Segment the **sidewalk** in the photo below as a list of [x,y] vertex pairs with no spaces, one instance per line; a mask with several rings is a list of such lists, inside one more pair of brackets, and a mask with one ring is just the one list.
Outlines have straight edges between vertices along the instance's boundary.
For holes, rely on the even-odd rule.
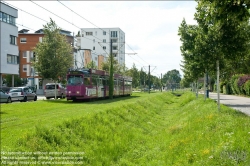
[[[249,116],[250,116],[250,98],[237,96],[232,95],[228,95],[220,94],[220,103],[228,106],[234,109],[244,113]],[[210,92],[209,94],[209,98],[213,99],[217,101],[217,93]]]

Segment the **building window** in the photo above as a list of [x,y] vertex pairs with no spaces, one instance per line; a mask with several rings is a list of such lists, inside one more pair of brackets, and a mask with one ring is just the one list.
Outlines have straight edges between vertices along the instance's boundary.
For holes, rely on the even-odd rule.
[[2,17],[3,22],[7,22],[7,14],[4,13],[2,14],[3,18]]
[[39,37],[39,42],[42,42],[43,37]]
[[10,44],[17,45],[16,38],[15,36],[10,35]]
[[106,43],[106,39],[103,39],[103,43]]
[[27,65],[23,65],[23,72],[27,72]]
[[19,64],[19,57],[15,55],[11,55],[7,54],[7,63],[10,64]]
[[27,51],[24,51],[23,54],[23,58],[27,58]]
[[117,37],[117,31],[111,31],[111,37]]
[[43,87],[42,88],[43,80],[44,79],[39,79],[39,89],[42,89]]
[[117,46],[113,46],[112,48],[113,50],[117,50]]
[[20,38],[20,43],[26,43],[26,38]]
[[30,60],[31,62],[34,58],[34,52],[32,51],[30,51]]
[[95,43],[95,39],[93,39],[93,43]]
[[106,31],[103,31],[103,35],[106,35]]
[[15,22],[15,17],[12,16],[2,12],[0,12],[0,21],[2,21],[13,25],[17,24]]
[[112,39],[113,44],[114,43],[117,43],[117,39]]
[[86,32],[86,36],[89,36],[94,34],[91,32]]
[[95,35],[97,36],[97,31],[95,31]]
[[95,47],[93,47],[93,50],[95,50]]
[[106,50],[106,46],[103,46],[103,50]]

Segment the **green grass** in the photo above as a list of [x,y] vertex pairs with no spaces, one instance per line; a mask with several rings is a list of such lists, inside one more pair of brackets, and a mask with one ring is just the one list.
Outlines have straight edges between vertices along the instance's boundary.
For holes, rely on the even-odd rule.
[[[1,151],[52,152],[84,152],[80,159],[83,165],[192,165],[250,165],[250,118],[225,106],[221,106],[221,111],[217,111],[217,105],[213,100],[207,99],[205,102],[202,96],[196,99],[194,94],[186,92],[180,96],[169,93],[154,93],[150,94],[140,93],[135,93],[130,97],[124,97],[111,100],[102,100],[93,102],[81,103],[74,103],[63,100],[5,104],[1,105]],[[40,155],[32,155],[37,158]]]

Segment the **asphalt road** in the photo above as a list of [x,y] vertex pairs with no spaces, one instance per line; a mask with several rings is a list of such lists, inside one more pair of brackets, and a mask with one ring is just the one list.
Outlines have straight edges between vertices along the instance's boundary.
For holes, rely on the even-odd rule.
[[[220,103],[228,106],[234,109],[242,112],[249,116],[250,116],[250,98],[237,96],[232,95],[228,95],[220,94]],[[209,93],[209,98],[213,99],[217,101],[217,93]]]

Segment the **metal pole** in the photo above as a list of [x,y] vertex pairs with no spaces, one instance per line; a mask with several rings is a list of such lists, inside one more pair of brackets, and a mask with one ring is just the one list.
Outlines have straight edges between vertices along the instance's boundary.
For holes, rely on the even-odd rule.
[[150,82],[150,64],[149,67],[149,94],[150,92],[150,85],[151,87]]
[[209,98],[209,94],[208,81],[208,71],[206,71],[206,85],[207,95],[206,93],[207,97],[208,98]]
[[113,71],[113,61],[112,46],[112,39],[110,39],[110,59],[111,57],[110,62],[110,74],[109,78],[110,76],[109,83],[109,98],[112,99],[113,99],[113,93],[114,87],[112,86],[114,86]]
[[161,74],[161,93],[162,91],[162,72]]
[[217,71],[217,98],[218,110],[220,110],[220,91],[219,78],[219,60],[216,61]]
[[204,89],[204,100],[206,100],[206,73],[204,73],[204,87],[203,85]]

